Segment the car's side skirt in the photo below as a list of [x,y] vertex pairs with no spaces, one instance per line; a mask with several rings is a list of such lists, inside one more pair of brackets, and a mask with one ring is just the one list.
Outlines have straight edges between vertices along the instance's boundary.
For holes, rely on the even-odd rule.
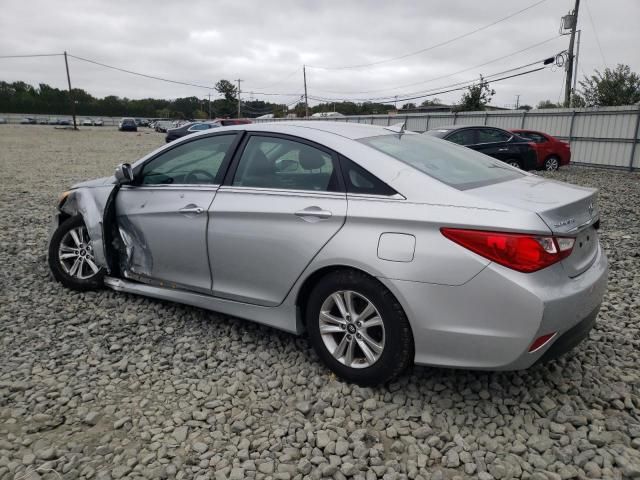
[[298,333],[296,322],[296,308],[294,304],[289,305],[285,303],[275,307],[268,307],[249,304],[215,297],[203,294],[177,289],[159,287],[146,284],[133,282],[113,277],[105,277],[104,285],[116,291],[130,293],[180,303],[213,311],[246,319],[292,333]]

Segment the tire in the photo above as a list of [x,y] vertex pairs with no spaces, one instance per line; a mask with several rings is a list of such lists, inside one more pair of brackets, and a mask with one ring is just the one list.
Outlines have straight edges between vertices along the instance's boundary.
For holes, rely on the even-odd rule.
[[522,169],[522,166],[519,160],[515,159],[508,159],[504,162],[516,168]]
[[560,159],[555,156],[551,156],[545,160],[544,166],[544,170],[549,171],[556,171],[559,169],[560,165]]
[[[390,291],[376,280],[363,273],[352,270],[343,270],[331,273],[321,279],[312,290],[306,304],[305,317],[310,339],[315,350],[326,365],[338,376],[348,381],[364,386],[370,386],[385,383],[394,379],[414,362],[414,341],[408,320],[400,304]],[[342,300],[342,307],[354,315],[343,315],[336,296]],[[357,317],[363,314],[366,308],[369,312],[362,321]],[[348,306],[349,296],[351,300],[351,310]]]
[[[65,220],[56,230],[52,236],[48,251],[48,262],[50,270],[54,278],[68,288],[79,291],[95,290],[102,287],[106,270],[95,263],[86,227],[81,216],[79,215]],[[69,257],[61,258],[62,254]]]

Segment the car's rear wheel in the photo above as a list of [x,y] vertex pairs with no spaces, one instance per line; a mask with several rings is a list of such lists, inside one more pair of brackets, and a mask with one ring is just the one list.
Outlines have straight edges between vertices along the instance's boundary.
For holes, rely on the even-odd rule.
[[546,171],[556,171],[559,169],[560,163],[559,158],[554,156],[551,156],[545,160],[544,167]]
[[522,167],[521,163],[516,159],[510,159],[506,160],[506,163],[513,167],[521,169]]
[[402,308],[390,291],[376,280],[360,272],[349,270],[333,272],[321,279],[311,292],[306,309],[306,319],[310,339],[317,353],[332,371],[344,379],[362,385],[373,385],[391,381],[400,374],[414,361],[414,345],[410,326]]
[[105,270],[96,264],[92,247],[88,232],[81,216],[78,215],[65,220],[56,230],[52,236],[49,246],[48,257],[49,266],[54,278],[67,287],[75,290],[84,291],[99,288],[103,285]]

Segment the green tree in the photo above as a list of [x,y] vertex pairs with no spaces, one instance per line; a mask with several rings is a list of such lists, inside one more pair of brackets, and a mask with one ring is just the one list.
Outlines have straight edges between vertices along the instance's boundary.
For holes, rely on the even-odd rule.
[[428,99],[422,102],[420,106],[422,107],[435,106],[442,105],[441,101],[437,98],[431,99],[433,100]]
[[581,88],[580,95],[584,100],[585,106],[612,106],[629,105],[634,104],[640,101],[640,75],[632,71],[628,65],[618,64],[615,69],[606,68],[603,74],[596,69],[595,74],[589,77],[585,76],[583,81],[579,82]]
[[416,109],[416,105],[417,104],[409,102],[411,103],[406,103],[402,105],[401,109],[404,110],[411,110]]
[[485,106],[491,101],[492,97],[495,93],[495,90],[491,89],[488,82],[480,75],[479,82],[468,87],[467,88],[467,92],[464,93],[459,104],[453,109],[456,111],[478,111],[485,110]]
[[539,102],[536,108],[540,109],[561,108],[562,106],[560,104],[552,102],[552,101],[547,99]]

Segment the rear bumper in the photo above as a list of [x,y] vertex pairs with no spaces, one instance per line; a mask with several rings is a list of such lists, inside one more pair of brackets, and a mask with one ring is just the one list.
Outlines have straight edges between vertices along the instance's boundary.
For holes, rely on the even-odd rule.
[[593,311],[577,324],[566,331],[555,340],[538,359],[536,363],[543,363],[557,358],[568,352],[574,348],[587,338],[589,333],[596,323],[596,319],[600,308],[599,304]]
[[[394,294],[403,306],[411,324],[415,343],[415,364],[471,369],[496,370],[518,370],[527,368],[539,361],[550,350],[549,357],[560,354],[576,345],[587,335],[594,322],[607,285],[607,259],[599,246],[596,259],[588,270],[574,278],[569,278],[562,265],[557,264],[532,274],[523,274],[495,264],[490,264],[471,280],[460,286],[438,285],[387,279],[380,279]],[[554,338],[535,351],[529,353],[529,348],[537,337],[555,332]]]

